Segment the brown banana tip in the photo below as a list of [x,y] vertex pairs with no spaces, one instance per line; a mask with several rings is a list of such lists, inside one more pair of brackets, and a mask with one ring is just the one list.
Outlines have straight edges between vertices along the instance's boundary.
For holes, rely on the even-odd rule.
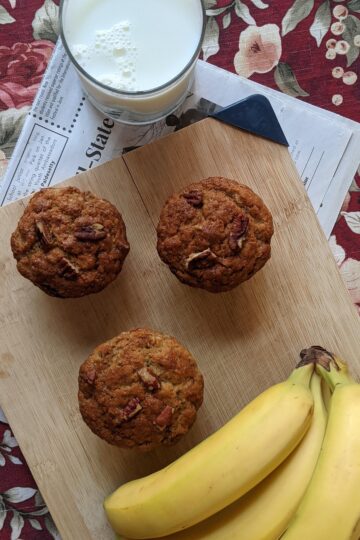
[[296,367],[300,367],[309,364],[309,363],[318,364],[328,371],[330,371],[330,364],[332,360],[334,367],[338,370],[340,369],[335,359],[334,354],[328,351],[320,346],[312,346],[307,349],[303,349],[300,353],[301,360]]

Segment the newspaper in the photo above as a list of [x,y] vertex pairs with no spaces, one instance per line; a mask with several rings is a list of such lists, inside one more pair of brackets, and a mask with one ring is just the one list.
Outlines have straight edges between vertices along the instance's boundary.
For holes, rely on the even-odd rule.
[[59,41],[15,149],[7,171],[0,185],[0,204],[3,205],[94,167],[126,152],[188,125],[205,117],[219,107],[223,107],[255,93],[260,93],[269,98],[290,145],[289,149],[325,233],[329,237],[343,201],[360,161],[360,125],[352,121],[297,100],[291,97],[220,69],[201,61],[197,63],[195,84],[192,92],[179,109],[165,119],[152,125],[136,127],[118,124],[95,109],[84,96],[76,73]]

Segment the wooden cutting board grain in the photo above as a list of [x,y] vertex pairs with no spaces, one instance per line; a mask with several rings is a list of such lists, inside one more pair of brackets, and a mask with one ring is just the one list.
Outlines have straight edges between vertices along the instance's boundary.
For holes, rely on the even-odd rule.
[[[354,372],[360,374],[359,342],[360,322],[287,149],[209,119],[65,182],[93,192],[113,202],[123,214],[131,249],[120,277],[102,293],[81,299],[61,300],[47,296],[18,274],[8,241],[27,202],[23,200],[0,209],[1,244],[0,249],[0,400],[29,465],[64,540],[105,540],[114,538],[102,510],[102,499],[123,482],[151,472],[167,464],[222,425],[259,392],[288,375],[297,361],[300,349],[318,343],[340,354],[350,362]],[[77,376],[79,366],[95,346],[124,330],[147,326],[175,336],[195,355],[205,378],[205,399],[193,429],[179,446],[144,455],[111,447],[91,433],[80,417],[77,404]],[[168,195],[190,182],[216,175],[237,179],[257,191],[273,213],[275,227],[271,260],[255,277],[229,293],[215,295],[181,285],[161,261],[156,252],[156,225],[161,207]]]

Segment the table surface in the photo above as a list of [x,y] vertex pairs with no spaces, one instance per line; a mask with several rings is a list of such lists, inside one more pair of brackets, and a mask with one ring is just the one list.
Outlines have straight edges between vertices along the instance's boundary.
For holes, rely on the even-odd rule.
[[[266,0],[205,0],[208,16],[203,53],[203,59],[225,69],[360,122],[360,55],[360,0],[282,0],[278,2]],[[58,25],[58,0],[0,0],[0,176],[4,173],[24,120],[31,106],[57,39]],[[60,538],[8,424],[0,409],[0,540],[44,540]],[[346,198],[330,239],[331,247],[352,299],[360,314],[360,177],[357,173]]]

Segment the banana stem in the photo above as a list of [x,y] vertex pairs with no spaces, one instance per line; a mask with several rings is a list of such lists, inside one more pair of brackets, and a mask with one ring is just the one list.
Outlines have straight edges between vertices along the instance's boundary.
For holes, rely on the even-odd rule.
[[307,349],[302,350],[300,353],[301,360],[297,366],[304,365],[309,363],[313,363],[315,365],[321,364],[325,369],[329,370],[330,362],[335,360],[335,356],[330,352],[320,346],[312,346]]
[[341,369],[336,368],[332,365],[330,365],[330,372],[321,365],[319,363],[316,367],[316,371],[318,372],[328,385],[333,392],[335,387],[341,385],[346,385],[351,384],[354,382],[347,372]]
[[313,346],[308,349],[305,349],[300,353],[301,359],[300,365],[305,365],[309,362],[313,362],[315,364],[317,373],[320,375],[330,388],[333,391],[337,385],[343,385],[350,384],[355,382],[349,373],[347,365],[332,353],[319,346]]

